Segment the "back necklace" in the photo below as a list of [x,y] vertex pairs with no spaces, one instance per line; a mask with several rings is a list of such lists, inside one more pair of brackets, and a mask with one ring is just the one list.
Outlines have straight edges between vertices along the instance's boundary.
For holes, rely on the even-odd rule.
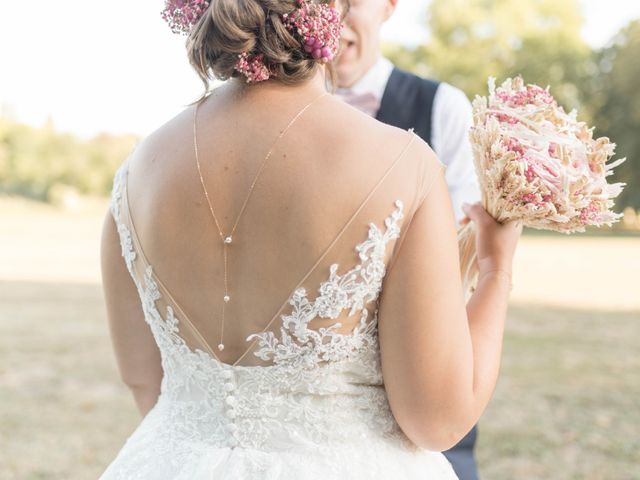
[[230,302],[232,298],[228,288],[228,264],[229,250],[233,243],[236,229],[243,214],[259,177],[272,154],[278,141],[283,137],[292,126],[305,112],[308,108],[318,100],[328,94],[328,92],[324,92],[302,108],[289,123],[272,144],[270,149],[261,164],[251,184],[243,204],[237,217],[230,231],[226,235],[223,231],[214,210],[207,190],[203,179],[199,157],[197,138],[197,116],[200,103],[196,105],[194,116],[193,132],[194,138],[194,145],[196,164],[201,184],[213,219],[221,240],[223,249],[224,279],[224,294],[222,299],[221,318],[221,325],[220,342],[217,347],[219,351],[224,350],[223,338],[225,318],[226,304]]

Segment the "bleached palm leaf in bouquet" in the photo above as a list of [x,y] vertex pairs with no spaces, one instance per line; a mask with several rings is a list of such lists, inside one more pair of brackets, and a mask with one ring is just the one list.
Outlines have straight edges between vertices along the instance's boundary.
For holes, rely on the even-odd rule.
[[[578,121],[576,110],[566,113],[547,90],[535,85],[526,85],[521,77],[506,80],[498,89],[493,78],[489,78],[489,97],[477,96],[473,103],[474,124],[470,133],[476,171],[479,179],[484,207],[498,222],[519,221],[526,227],[567,233],[584,232],[587,226],[613,225],[623,215],[610,211],[623,188],[623,183],[608,184],[606,179],[625,159],[606,164],[615,153],[615,146],[607,137],[593,139],[593,129]],[[470,222],[458,232],[462,278],[466,295],[474,288],[477,278],[474,224]]]

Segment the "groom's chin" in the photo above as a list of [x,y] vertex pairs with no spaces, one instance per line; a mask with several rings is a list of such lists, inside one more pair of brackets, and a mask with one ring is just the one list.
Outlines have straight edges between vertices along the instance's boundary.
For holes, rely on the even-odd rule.
[[348,88],[354,85],[362,76],[358,68],[357,62],[353,62],[346,58],[342,58],[340,55],[335,62],[334,65],[337,77],[337,85],[341,88]]

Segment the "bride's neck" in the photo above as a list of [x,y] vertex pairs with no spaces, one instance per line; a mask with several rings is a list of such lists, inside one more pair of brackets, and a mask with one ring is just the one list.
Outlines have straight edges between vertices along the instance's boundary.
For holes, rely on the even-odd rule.
[[251,85],[246,84],[242,79],[234,79],[230,82],[229,87],[237,97],[251,101],[284,98],[290,99],[297,98],[311,98],[320,95],[328,90],[325,68],[318,68],[313,76],[305,82],[295,85],[287,85],[280,82],[276,79],[266,81]]

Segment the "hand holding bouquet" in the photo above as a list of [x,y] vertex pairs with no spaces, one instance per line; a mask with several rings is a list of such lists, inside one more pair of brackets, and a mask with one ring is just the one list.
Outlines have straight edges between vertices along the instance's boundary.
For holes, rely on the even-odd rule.
[[[621,193],[624,183],[608,184],[605,178],[626,159],[618,160],[610,164],[605,163],[614,155],[615,147],[607,138],[593,139],[593,130],[584,123],[576,120],[577,112],[566,113],[547,90],[535,85],[525,85],[522,77],[507,80],[497,89],[493,78],[489,80],[489,97],[476,97],[473,103],[474,125],[470,133],[475,165],[482,193],[482,203],[489,214],[500,223],[515,220],[530,228],[559,231],[565,233],[584,232],[586,226],[613,225],[622,215],[610,211],[614,204],[613,199]],[[474,286],[477,275],[474,224],[469,223],[459,231],[458,238],[460,249],[461,271],[466,294]]]

